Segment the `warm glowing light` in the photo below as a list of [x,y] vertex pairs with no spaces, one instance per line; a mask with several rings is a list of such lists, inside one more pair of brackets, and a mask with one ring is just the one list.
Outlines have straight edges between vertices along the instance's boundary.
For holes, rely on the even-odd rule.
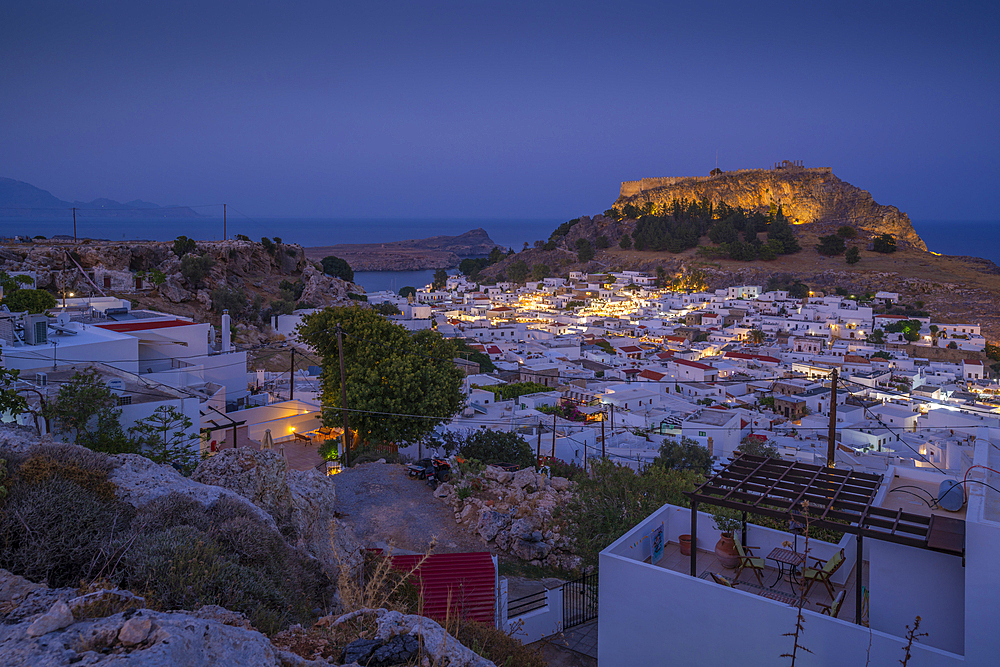
[[294,428],[296,427],[290,427],[290,432],[293,432],[294,433],[296,429]]

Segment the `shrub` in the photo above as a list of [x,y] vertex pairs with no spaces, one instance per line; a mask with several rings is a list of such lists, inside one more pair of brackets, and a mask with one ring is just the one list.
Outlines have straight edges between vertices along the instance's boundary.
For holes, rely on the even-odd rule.
[[96,494],[60,476],[51,476],[37,482],[19,481],[13,485],[0,518],[0,567],[34,581],[46,580],[51,587],[74,586],[97,573],[110,553],[107,546],[115,533],[127,530],[133,511],[127,504],[102,499]]
[[610,243],[608,239],[605,235],[601,235],[596,238],[595,244],[596,249],[605,249],[609,247]]
[[590,241],[584,238],[581,238],[576,241],[575,245],[577,252],[578,262],[587,262],[594,258],[595,251],[590,242]]
[[210,256],[206,255],[198,256],[188,254],[181,258],[180,268],[180,272],[185,279],[196,289],[200,286],[212,267],[214,266],[215,262]]
[[692,491],[703,478],[699,474],[686,471],[668,470],[660,466],[652,466],[640,475],[629,467],[609,461],[595,460],[591,470],[591,477],[580,481],[576,496],[569,510],[575,518],[575,536],[577,553],[589,564],[597,564],[598,553],[665,503],[686,507],[690,505],[684,491]]
[[482,657],[492,661],[499,667],[544,667],[548,664],[538,650],[524,645],[518,640],[493,626],[481,623],[463,621],[450,633],[464,645]]
[[836,235],[844,239],[853,239],[857,237],[857,230],[849,225],[845,225],[838,228]]
[[478,460],[486,464],[503,463],[510,463],[525,467],[535,467],[535,457],[529,444],[523,437],[515,433],[485,430],[476,430],[467,435],[464,442],[459,448],[459,453],[464,457]]
[[860,260],[860,250],[855,246],[850,247],[852,248],[847,249],[845,257],[846,263],[850,265],[857,264]]
[[202,530],[207,530],[211,524],[210,518],[201,504],[187,496],[177,492],[172,492],[149,501],[137,509],[133,522],[133,526],[140,530],[150,533],[161,532],[179,526],[192,526]]
[[682,438],[679,443],[675,440],[665,440],[652,464],[668,470],[691,471],[706,474],[710,472],[713,458],[707,449],[695,441],[689,438]]
[[107,479],[107,473],[102,471],[84,468],[71,464],[64,464],[48,456],[33,455],[23,462],[17,469],[17,481],[27,484],[37,484],[53,478],[60,478],[71,482],[94,495],[101,500],[109,501],[114,499],[116,486]]
[[196,242],[188,237],[181,235],[176,238],[173,245],[173,251],[178,258],[182,258],[183,256],[196,250]]
[[48,291],[36,289],[18,289],[5,297],[2,303],[8,307],[12,312],[27,312],[33,314],[38,314],[56,306],[56,298]]
[[873,240],[873,251],[885,254],[893,253],[897,250],[896,239],[890,234],[886,233],[880,235]]
[[819,236],[820,243],[816,246],[817,252],[825,256],[833,256],[843,254],[846,249],[844,239],[837,235]]

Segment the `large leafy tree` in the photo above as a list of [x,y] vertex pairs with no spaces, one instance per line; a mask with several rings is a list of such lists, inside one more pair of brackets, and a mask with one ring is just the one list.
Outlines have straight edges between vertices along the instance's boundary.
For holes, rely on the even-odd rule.
[[325,423],[333,427],[341,423],[341,387],[336,330],[338,324],[342,326],[346,379],[347,406],[350,410],[350,423],[361,439],[373,442],[416,442],[430,433],[435,427],[455,414],[463,404],[461,388],[462,373],[452,361],[456,354],[456,345],[433,330],[425,330],[413,335],[370,310],[356,307],[326,308],[306,317],[298,334],[323,357],[322,385]]
[[353,282],[354,276],[354,272],[352,268],[346,260],[331,255],[323,258],[321,263],[324,273],[331,276],[336,277],[348,282]]
[[0,366],[0,417],[7,414],[15,418],[27,410],[28,408],[27,402],[24,396],[17,394],[14,387],[19,375],[20,371],[16,369],[7,369]]
[[707,475],[711,469],[713,458],[707,449],[692,439],[682,438],[679,443],[675,440],[667,440],[661,445],[658,456],[654,460],[652,466],[664,468],[668,470],[691,471]]

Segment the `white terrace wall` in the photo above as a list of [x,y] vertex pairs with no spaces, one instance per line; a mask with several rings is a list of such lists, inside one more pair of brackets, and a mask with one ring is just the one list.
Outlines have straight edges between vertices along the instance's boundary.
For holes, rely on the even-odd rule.
[[[633,667],[637,665],[782,665],[781,655],[792,649],[792,638],[782,635],[793,630],[796,623],[796,611],[794,607],[610,553],[608,549],[600,555],[600,612],[598,660],[601,667]],[[898,663],[903,654],[904,639],[805,610],[806,625],[800,642],[812,652],[800,654],[797,664],[801,667],[852,665],[888,665]],[[957,667],[964,664],[963,657],[919,644],[914,644],[912,664],[924,667]]]
[[[600,588],[599,661],[602,667],[665,664],[778,664],[780,655],[791,649],[791,639],[782,635],[794,629],[796,612],[794,607],[642,562],[649,554],[649,533],[663,522],[666,541],[677,541],[678,535],[690,533],[690,510],[666,505],[602,552],[600,556]],[[884,665],[899,662],[905,642],[901,637],[858,626],[848,620],[835,619],[805,610],[807,620],[803,643],[813,652],[800,657],[798,664],[804,667],[816,665]],[[913,663],[926,667],[940,667],[966,664],[962,656],[921,644],[915,644]],[[788,534],[764,528],[748,527],[748,542],[764,555],[788,538]],[[712,516],[698,512],[698,547],[711,550],[720,533],[712,527]],[[853,566],[854,538],[849,536],[842,541],[848,560],[838,571],[841,585]],[[810,554],[824,559],[842,546],[810,540]],[[871,659],[868,663],[869,640],[871,644]]]
[[561,587],[546,590],[547,603],[545,607],[537,609],[515,618],[508,619],[506,630],[509,635],[517,639],[523,644],[528,644],[561,632],[563,628],[563,591]]

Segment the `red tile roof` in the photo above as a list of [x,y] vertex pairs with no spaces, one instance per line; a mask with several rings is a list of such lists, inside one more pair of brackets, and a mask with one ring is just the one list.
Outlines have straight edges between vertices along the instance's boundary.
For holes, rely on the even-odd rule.
[[666,374],[656,372],[648,369],[644,369],[639,373],[639,377],[640,377],[655,381],[659,381],[666,377]]
[[684,360],[684,359],[677,358],[672,361],[677,364],[699,369],[706,370],[716,370],[713,366],[704,364],[697,362]]

